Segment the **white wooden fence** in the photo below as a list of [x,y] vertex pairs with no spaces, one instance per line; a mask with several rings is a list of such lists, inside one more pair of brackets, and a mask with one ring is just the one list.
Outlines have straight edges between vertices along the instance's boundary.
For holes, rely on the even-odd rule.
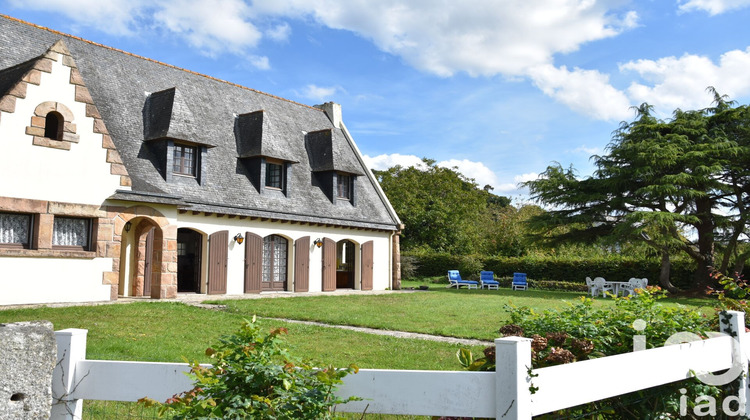
[[[743,373],[747,373],[748,363],[745,353],[749,348],[744,326],[744,312],[730,312],[729,323],[723,330],[729,334],[714,338],[574,363],[537,369],[529,372],[531,364],[531,339],[512,337],[495,339],[497,372],[379,370],[362,369],[356,374],[347,376],[337,392],[341,397],[358,396],[364,400],[339,406],[337,411],[413,415],[478,417],[504,419],[529,419],[533,416],[692,377],[694,372],[714,372],[730,368],[734,364],[741,364]],[[193,386],[186,374],[189,369],[188,364],[85,360],[87,330],[69,329],[56,332],[59,361],[53,380],[54,405],[51,418],[55,420],[81,419],[82,400],[135,401],[145,396],[162,401]],[[743,374],[740,394],[736,396],[741,408],[749,413],[747,375]],[[532,394],[530,385],[539,389]]]

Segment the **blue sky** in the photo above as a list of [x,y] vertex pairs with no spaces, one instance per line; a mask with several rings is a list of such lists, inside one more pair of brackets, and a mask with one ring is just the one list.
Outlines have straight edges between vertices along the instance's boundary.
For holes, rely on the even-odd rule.
[[675,108],[697,109],[709,106],[711,97],[704,90],[710,85],[744,105],[750,98],[750,0],[213,0],[0,0],[0,13],[309,105],[332,101],[342,104],[344,121],[372,169],[381,169],[398,164],[408,166],[427,156],[445,166],[454,166],[481,185],[493,185],[495,193],[523,200],[525,196],[516,183],[536,177],[552,162],[574,166],[583,177],[593,170],[590,156],[603,153],[619,123],[634,118],[630,107],[648,101],[666,119]]

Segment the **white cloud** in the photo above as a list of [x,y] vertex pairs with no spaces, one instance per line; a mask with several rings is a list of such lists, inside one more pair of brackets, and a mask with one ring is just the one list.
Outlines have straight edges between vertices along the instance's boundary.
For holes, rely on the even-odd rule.
[[[578,50],[582,44],[612,37],[639,24],[636,12],[622,8],[623,0],[503,0],[469,0],[460,2],[445,0],[316,0],[218,0],[211,2],[200,0],[116,0],[110,1],[88,0],[10,0],[15,7],[57,11],[63,14],[72,22],[115,33],[137,33],[153,28],[163,28],[184,38],[193,46],[210,55],[228,52],[239,55],[251,55],[245,50],[257,47],[264,37],[276,41],[287,41],[291,32],[287,19],[313,20],[331,28],[350,31],[370,40],[381,50],[398,56],[411,66],[438,75],[447,77],[462,72],[475,76],[501,76],[513,78],[531,76],[537,85],[560,102],[584,114],[603,119],[612,119],[621,112],[615,109],[621,101],[615,89],[606,84],[606,77],[594,71],[556,71],[554,75],[539,69],[553,69],[554,56]],[[249,59],[259,69],[270,69],[267,56]],[[319,99],[332,93],[308,91],[309,97]],[[585,82],[581,78],[595,83],[580,93],[574,92]],[[594,91],[601,88],[604,95],[593,95]]]
[[399,165],[402,167],[409,167],[413,166],[419,168],[425,167],[421,158],[413,155],[404,155],[396,153],[394,154],[383,154],[373,157],[365,155],[363,157],[368,168],[372,170],[384,170]]
[[447,168],[458,168],[458,172],[469,178],[473,178],[480,188],[484,187],[486,185],[494,186],[498,184],[499,180],[495,173],[487,167],[481,162],[476,162],[465,159],[461,160],[453,159],[439,162],[436,165]]
[[636,71],[649,85],[633,82],[628,89],[629,96],[637,103],[647,102],[653,105],[663,114],[668,114],[676,108],[687,109],[697,109],[709,106],[713,98],[704,88],[714,86],[719,93],[737,97],[750,93],[750,80],[745,76],[750,65],[750,46],[745,51],[737,50],[730,51],[722,55],[717,63],[712,62],[709,57],[686,54],[681,57],[667,57],[656,60],[643,60],[633,61],[620,65],[620,71]]
[[[470,161],[466,159],[461,160],[453,159],[437,162],[435,165],[450,169],[457,168],[458,172],[469,178],[473,178],[480,188],[486,185],[490,185],[494,187],[499,184],[499,179],[495,173],[481,162]],[[369,168],[375,170],[384,170],[397,165],[404,167],[414,167],[420,169],[426,169],[422,159],[414,155],[404,155],[396,153],[397,154],[384,154],[373,157],[363,156],[366,163]]]
[[557,68],[551,65],[547,65],[533,68],[530,73],[535,85],[541,89],[544,93],[580,113],[604,120],[623,120],[629,115],[630,101],[625,94],[609,84],[609,76],[594,70],[584,70],[576,68],[571,72],[564,66]]
[[108,33],[120,35],[133,35],[155,27],[166,29],[186,39],[189,44],[210,55],[228,52],[237,54],[242,53],[244,49],[257,46],[262,37],[261,33],[251,21],[250,9],[243,0],[216,0],[209,2],[198,0],[68,0],[64,1],[52,0],[9,0],[12,6],[22,9],[40,10],[60,13],[68,19],[68,23],[90,27]]
[[540,175],[536,173],[532,172],[519,175],[513,176],[513,182],[509,182],[501,183],[497,186],[495,186],[494,191],[495,194],[508,194],[521,193],[521,197],[525,197],[526,189],[520,186],[519,184],[527,181],[536,180]]
[[120,35],[134,35],[133,27],[136,21],[144,12],[148,2],[144,0],[114,0],[110,1],[92,0],[71,0],[67,1],[51,0],[9,0],[9,4],[14,8],[35,10],[60,13],[69,19],[69,21],[94,27],[105,32]]
[[288,40],[288,39],[291,34],[291,28],[288,23],[284,22],[266,31],[266,35],[271,39],[278,41],[284,41]]
[[624,11],[618,15],[615,8],[622,2],[618,0],[591,1],[569,0],[508,0],[501,2],[495,0],[453,1],[423,1],[382,0],[375,2],[368,0],[321,0],[313,2],[306,0],[259,0],[254,2],[253,9],[259,13],[304,17],[311,16],[328,27],[352,31],[372,41],[382,50],[399,56],[414,67],[442,76],[450,76],[458,72],[465,72],[471,75],[523,75],[528,68],[550,63],[554,54],[575,51],[584,43],[611,37],[637,24],[637,15],[632,11]]
[[704,11],[708,12],[712,16],[720,14],[725,12],[750,6],[750,0],[684,0],[680,1],[679,10],[681,12]]
[[163,24],[170,30],[185,37],[194,46],[212,54],[228,50],[234,53],[241,53],[244,48],[256,46],[262,36],[260,31],[251,23],[247,19],[249,15],[249,9],[242,0],[216,0],[209,2],[198,0],[171,0],[158,2],[159,8],[153,16],[156,21]]
[[268,57],[264,56],[255,56],[253,55],[248,58],[250,63],[255,67],[261,70],[268,70],[271,68],[270,63]]
[[340,89],[337,87],[323,87],[312,84],[308,84],[303,91],[299,94],[309,99],[310,99],[322,102],[332,99],[330,98]]
[[514,177],[515,184],[530,181],[538,179],[539,175],[538,173],[532,172],[530,173],[529,173],[518,175]]

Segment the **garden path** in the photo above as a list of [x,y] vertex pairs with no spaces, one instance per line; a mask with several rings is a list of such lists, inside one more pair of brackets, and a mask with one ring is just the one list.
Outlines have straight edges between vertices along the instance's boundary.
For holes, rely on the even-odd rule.
[[327,324],[318,322],[287,319],[281,318],[262,318],[265,319],[276,320],[285,322],[294,323],[324,327],[336,328],[366,333],[380,335],[390,336],[400,338],[418,339],[464,345],[481,345],[488,346],[493,344],[493,342],[474,339],[466,339],[434,335],[419,333],[400,331],[387,330],[353,326],[343,325]]

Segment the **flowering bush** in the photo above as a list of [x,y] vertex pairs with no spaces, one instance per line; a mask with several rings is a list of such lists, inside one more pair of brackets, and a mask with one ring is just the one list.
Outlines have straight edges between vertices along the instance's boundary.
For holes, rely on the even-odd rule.
[[344,369],[337,369],[331,366],[324,369],[313,368],[309,361],[295,360],[282,345],[281,335],[287,333],[286,328],[277,328],[263,335],[253,316],[252,321],[245,321],[238,332],[232,335],[222,337],[218,346],[206,349],[206,354],[215,362],[209,367],[202,366],[196,361],[190,363],[191,369],[189,376],[195,380],[195,388],[174,396],[162,404],[146,397],[138,402],[160,406],[160,415],[166,415],[173,419],[307,419],[311,420],[335,418],[331,410],[334,405],[357,399],[353,397],[347,400],[342,400],[333,394],[336,385],[342,383],[342,378],[351,373],[356,373],[358,369],[354,364]]
[[[704,337],[705,331],[717,331],[713,321],[698,311],[680,305],[666,306],[659,303],[666,295],[660,288],[651,286],[645,289],[638,289],[634,297],[614,298],[615,308],[600,309],[594,308],[592,299],[585,297],[561,310],[548,310],[539,312],[527,307],[506,306],[512,323],[500,327],[499,332],[502,336],[519,336],[532,338],[532,368],[538,368],[629,352],[633,351],[633,336],[646,335],[646,348],[661,347],[670,336],[678,332],[692,332]],[[680,389],[685,388],[691,401],[698,395],[717,395],[721,393],[720,389],[692,380],[666,385],[576,407],[554,414],[550,418],[560,415],[576,418],[590,418],[595,412],[598,419],[647,418],[676,418],[675,414],[679,412]],[[495,371],[495,350],[492,346],[485,349],[483,356],[475,359],[469,350],[461,349],[457,355],[460,364],[469,370]]]
[[707,290],[707,294],[716,296],[719,302],[719,306],[718,310],[730,310],[741,311],[746,314],[746,325],[749,321],[747,316],[750,306],[747,299],[750,298],[750,286],[742,276],[735,272],[735,277],[726,276],[717,270],[713,270],[711,276],[722,286],[722,290],[717,290],[710,287]]

